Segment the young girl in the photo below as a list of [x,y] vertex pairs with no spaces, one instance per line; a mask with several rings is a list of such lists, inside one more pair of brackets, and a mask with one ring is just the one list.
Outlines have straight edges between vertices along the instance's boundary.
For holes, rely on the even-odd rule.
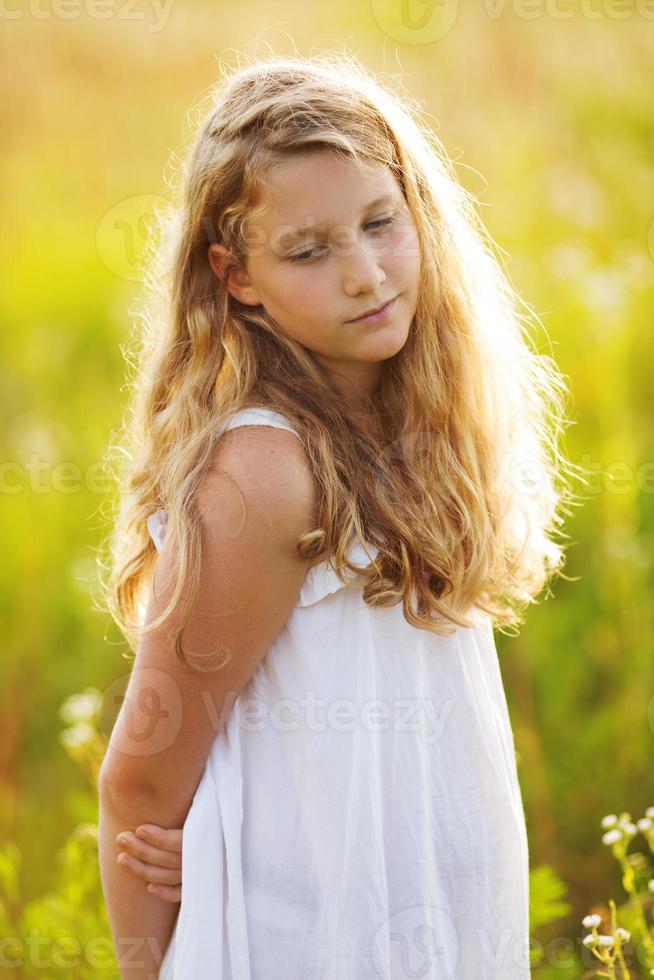
[[[139,947],[142,966],[122,965],[122,977],[146,977],[150,945],[166,950],[159,976],[179,980],[399,980],[406,977],[515,980],[528,977],[528,846],[510,722],[494,642],[494,627],[511,627],[563,564],[563,547],[553,541],[569,493],[565,480],[571,466],[558,449],[565,386],[551,359],[532,350],[518,304],[474,208],[439,143],[410,101],[374,80],[350,57],[265,60],[235,71],[214,92],[184,169],[183,196],[159,246],[160,278],[154,274],[126,456],[130,460],[113,541],[110,607],[137,654],[126,696],[114,728],[100,780],[100,863],[116,948],[135,935],[157,940]],[[133,862],[125,869],[116,864],[118,830],[147,824],[150,832],[126,842]],[[143,878],[164,887],[146,892]]]

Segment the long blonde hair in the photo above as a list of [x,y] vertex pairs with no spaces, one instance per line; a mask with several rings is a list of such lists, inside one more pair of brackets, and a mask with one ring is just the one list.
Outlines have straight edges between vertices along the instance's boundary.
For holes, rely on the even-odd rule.
[[[552,359],[534,349],[528,326],[538,319],[510,285],[470,196],[460,184],[439,140],[422,120],[417,105],[370,75],[352,56],[270,57],[226,74],[217,83],[183,164],[178,203],[159,215],[160,232],[148,264],[143,306],[137,321],[135,367],[130,404],[115,446],[117,502],[107,543],[109,576],[103,587],[106,605],[135,651],[140,636],[162,624],[179,604],[184,584],[188,586],[184,623],[175,636],[175,654],[188,664],[181,640],[199,586],[202,531],[196,495],[210,467],[219,427],[244,405],[264,405],[282,413],[301,435],[319,492],[319,522],[297,542],[298,553],[312,564],[331,558],[337,571],[360,569],[348,562],[348,552],[355,542],[375,545],[378,554],[365,571],[363,598],[370,607],[401,604],[408,624],[441,634],[472,624],[465,614],[474,606],[488,613],[497,628],[522,623],[524,609],[564,565],[563,546],[555,541],[572,497],[567,480],[575,467],[560,452],[567,388]],[[206,250],[213,241],[226,245],[236,265],[246,263],[248,222],[256,215],[268,167],[295,155],[316,152],[343,154],[357,162],[388,165],[399,184],[418,230],[421,258],[418,303],[405,346],[383,365],[381,380],[361,411],[345,406],[330,377],[308,349],[283,333],[262,307],[241,305],[211,271]],[[146,517],[163,506],[179,560],[175,591],[164,612],[145,629],[142,622],[144,600],[156,568],[157,552],[147,530]]]

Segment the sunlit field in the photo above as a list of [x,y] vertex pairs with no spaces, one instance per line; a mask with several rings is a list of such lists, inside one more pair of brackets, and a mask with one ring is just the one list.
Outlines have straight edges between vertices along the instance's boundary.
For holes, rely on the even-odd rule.
[[[555,358],[572,392],[565,450],[590,476],[566,525],[568,557],[564,574],[528,613],[516,635],[496,635],[516,744],[530,846],[532,969],[537,978],[647,977],[654,966],[654,278],[654,5],[634,2],[448,2],[435,6],[389,0],[321,4],[256,2],[145,4],[17,1],[0,9],[2,152],[1,319],[3,652],[0,685],[0,976],[34,978],[117,978],[97,870],[97,770],[110,730],[111,704],[129,672],[126,642],[97,603],[96,550],[107,531],[105,454],[128,397],[124,351],[139,290],[139,266],[152,207],[171,198],[169,179],[196,119],[195,109],[224,66],[258,54],[348,50],[383,77],[399,76],[408,95],[420,101],[500,250],[511,281],[542,321],[535,342]],[[611,899],[624,936],[599,959],[584,936],[611,932]],[[29,939],[32,929],[42,938],[40,953]]]

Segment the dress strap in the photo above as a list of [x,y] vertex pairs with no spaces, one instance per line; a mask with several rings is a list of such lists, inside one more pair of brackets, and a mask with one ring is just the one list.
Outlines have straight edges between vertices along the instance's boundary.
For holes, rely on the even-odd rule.
[[293,433],[299,438],[301,438],[297,431],[282,414],[271,409],[260,407],[248,408],[236,412],[228,421],[217,429],[221,433],[237,427],[248,425],[264,425],[272,427],[285,429]]

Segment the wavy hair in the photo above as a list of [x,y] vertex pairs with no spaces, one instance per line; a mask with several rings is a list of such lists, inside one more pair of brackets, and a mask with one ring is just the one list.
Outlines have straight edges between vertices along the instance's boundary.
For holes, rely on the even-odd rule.
[[[565,563],[561,524],[573,497],[569,484],[574,467],[560,450],[568,389],[552,358],[536,351],[529,328],[538,318],[510,285],[470,194],[463,189],[440,141],[421,116],[419,104],[374,77],[351,56],[271,57],[226,73],[217,82],[180,168],[181,180],[173,207],[158,212],[158,231],[146,265],[144,297],[137,319],[131,398],[112,452],[119,468],[111,478],[118,490],[105,563],[110,573],[102,588],[106,605],[135,651],[139,638],[162,624],[182,600],[183,585],[188,585],[182,625],[175,635],[175,655],[194,669],[206,670],[188,662],[181,640],[199,587],[202,536],[197,494],[213,462],[218,430],[240,407],[258,405],[282,412],[302,438],[319,494],[318,524],[297,541],[298,554],[313,564],[330,559],[341,577],[344,567],[364,574],[363,600],[371,607],[401,604],[407,623],[442,635],[472,624],[466,616],[474,606],[485,611],[499,629],[523,623],[524,611]],[[361,409],[346,405],[327,372],[304,346],[283,333],[264,308],[240,304],[210,269],[207,251],[213,241],[225,245],[235,266],[246,267],[248,224],[256,216],[269,168],[289,157],[318,152],[344,155],[358,163],[389,166],[417,226],[421,263],[417,306],[405,346],[384,364],[378,384]],[[168,510],[167,533],[175,542],[177,581],[169,604],[148,627],[143,626],[143,605],[157,566],[157,552],[147,530],[147,516],[160,507]],[[347,553],[356,542],[377,547],[377,555],[364,570],[350,563]]]

